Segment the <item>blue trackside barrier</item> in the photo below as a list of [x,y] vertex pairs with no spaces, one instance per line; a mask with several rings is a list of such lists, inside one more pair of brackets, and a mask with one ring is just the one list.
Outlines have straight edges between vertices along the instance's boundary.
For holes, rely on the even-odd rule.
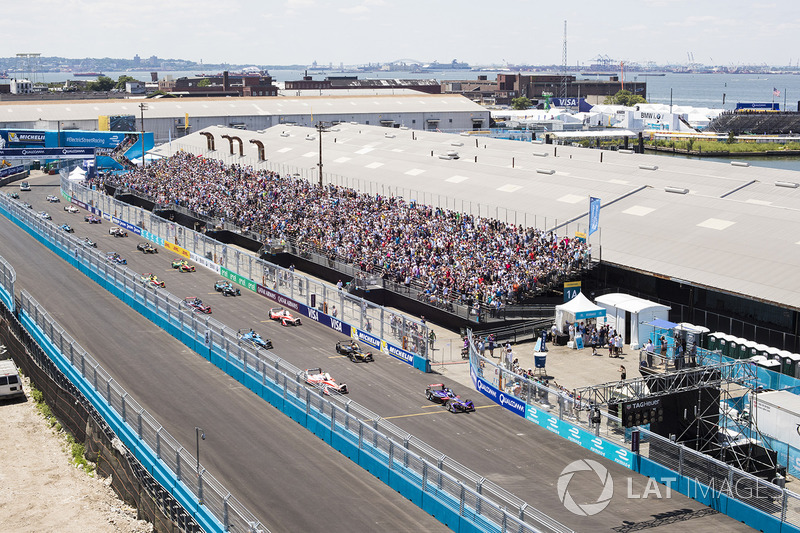
[[212,515],[209,508],[200,504],[194,494],[184,485],[178,482],[149,446],[140,440],[132,429],[76,369],[63,356],[34,320],[23,310],[19,315],[22,324],[48,356],[92,404],[103,417],[117,436],[163,487],[169,490],[185,509],[193,513],[198,523],[205,531],[223,532],[227,529]]
[[[476,492],[471,480],[458,479],[433,465],[447,467],[452,460],[427,446],[418,446],[413,436],[404,444],[390,439],[379,431],[382,426],[391,427],[395,437],[403,432],[351,401],[344,405],[335,397],[329,400],[306,388],[299,378],[300,370],[267,351],[258,351],[240,342],[233,332],[210,317],[197,315],[180,306],[180,302],[166,291],[142,286],[136,275],[126,268],[108,264],[95,252],[76,247],[70,237],[37,226],[37,221],[26,222],[20,221],[20,225],[46,246],[142,315],[187,346],[195,351],[340,452],[456,531],[467,533],[499,530],[507,523],[510,530],[527,533],[539,530],[542,513],[524,505],[521,500],[508,500],[498,496],[502,506]],[[549,531],[571,531],[554,521],[547,519]],[[459,520],[466,512],[484,517],[484,522],[471,518]],[[431,477],[425,484],[423,470],[440,481],[438,485],[431,485]],[[459,476],[470,470],[460,465],[452,471]],[[373,420],[375,428],[365,425],[361,420]],[[334,422],[319,410],[331,411]],[[498,486],[492,494],[505,494]],[[491,518],[480,510],[491,510]],[[475,481],[482,478],[473,473]],[[176,479],[163,482],[175,484]],[[409,442],[416,447],[408,449]],[[474,502],[480,502],[476,510]]]
[[[509,410],[572,442],[645,476],[650,477],[669,488],[759,530],[780,532],[799,531],[800,514],[789,507],[789,503],[800,504],[800,497],[773,484],[737,470],[733,467],[688,449],[680,450],[681,446],[640,428],[642,440],[659,440],[660,446],[672,446],[675,457],[691,456],[694,462],[706,461],[701,477],[693,479],[688,475],[683,475],[642,455],[633,454],[631,450],[612,441],[610,436],[595,435],[588,431],[589,427],[578,425],[581,413],[576,414],[575,401],[562,393],[550,390],[540,384],[533,384],[526,401],[515,396],[507,390],[501,390],[484,379],[482,375],[491,375],[490,368],[496,368],[504,383],[521,383],[519,376],[499,367],[493,361],[479,356],[473,344],[470,331],[470,372],[474,387],[486,397]],[[729,482],[720,482],[720,476],[712,477],[713,472],[722,472],[724,479],[737,479],[755,487],[764,493],[764,497],[749,498],[750,492],[737,490],[737,486],[731,487]],[[759,382],[764,383],[781,375],[765,369],[758,369]],[[546,410],[534,403],[535,398],[556,398],[556,403]],[[608,427],[620,427],[620,420],[603,413],[608,419]],[[481,369],[476,361],[484,362],[485,368]]]

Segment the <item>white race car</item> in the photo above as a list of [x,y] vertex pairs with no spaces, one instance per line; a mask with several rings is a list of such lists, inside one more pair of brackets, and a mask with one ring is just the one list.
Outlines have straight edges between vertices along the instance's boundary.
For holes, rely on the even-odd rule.
[[64,206],[64,211],[71,213],[78,213],[79,211],[79,209],[75,206],[71,204],[69,204]]
[[330,395],[332,391],[341,394],[347,394],[348,392],[347,385],[343,383],[339,384],[326,372],[323,372],[321,368],[312,368],[304,370],[303,377],[307,383],[316,387],[322,390],[324,394]]
[[60,199],[56,196],[52,195],[48,195],[46,198],[48,202],[52,203],[56,203],[60,202]]
[[284,309],[280,308],[271,308],[269,314],[270,320],[279,320],[283,326],[297,326],[301,325],[301,321],[299,317],[295,317],[288,311]]

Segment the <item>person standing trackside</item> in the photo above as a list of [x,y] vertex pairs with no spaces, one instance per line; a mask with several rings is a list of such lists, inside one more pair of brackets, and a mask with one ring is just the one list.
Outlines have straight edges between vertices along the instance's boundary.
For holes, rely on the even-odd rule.
[[625,381],[626,379],[626,370],[624,365],[620,365],[619,371],[620,373],[620,379],[621,381]]

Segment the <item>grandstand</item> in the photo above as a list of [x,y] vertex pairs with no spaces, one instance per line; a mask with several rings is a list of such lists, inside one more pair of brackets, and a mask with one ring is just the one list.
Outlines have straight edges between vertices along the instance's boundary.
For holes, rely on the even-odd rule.
[[764,134],[787,135],[800,133],[800,113],[793,112],[749,111],[741,111],[735,112],[726,112],[713,119],[705,131],[721,133],[748,134]]

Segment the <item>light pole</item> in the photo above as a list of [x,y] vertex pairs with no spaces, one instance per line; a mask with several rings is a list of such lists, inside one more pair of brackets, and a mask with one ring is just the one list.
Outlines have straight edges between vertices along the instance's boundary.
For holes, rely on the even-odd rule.
[[200,449],[199,444],[201,439],[205,441],[205,434],[201,427],[195,427],[196,433],[196,468],[198,475],[200,472]]
[[147,104],[145,103],[140,103],[139,106],[141,114],[141,134],[142,156],[142,165],[143,171],[146,167],[145,152],[145,147],[144,132],[145,134],[144,126],[144,122],[143,115],[144,111],[148,109]]
[[323,126],[322,121],[319,121],[317,127],[318,134],[319,140],[319,164],[318,162],[319,170],[319,186],[322,187],[323,185],[323,171],[322,148],[322,134],[324,130]]

